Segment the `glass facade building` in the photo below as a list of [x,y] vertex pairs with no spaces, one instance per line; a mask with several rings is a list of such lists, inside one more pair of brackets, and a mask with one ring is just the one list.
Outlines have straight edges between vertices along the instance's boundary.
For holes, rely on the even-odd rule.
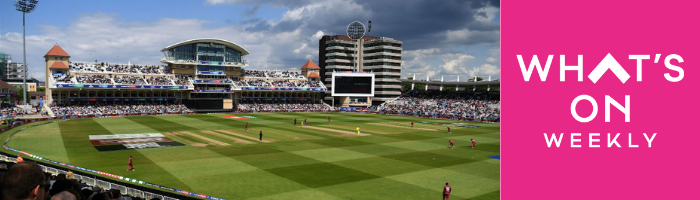
[[229,48],[222,44],[212,43],[197,43],[195,44],[188,44],[179,46],[169,50],[168,53],[170,55],[176,60],[189,60],[200,61],[223,62],[233,62],[242,63],[241,52],[233,49]]

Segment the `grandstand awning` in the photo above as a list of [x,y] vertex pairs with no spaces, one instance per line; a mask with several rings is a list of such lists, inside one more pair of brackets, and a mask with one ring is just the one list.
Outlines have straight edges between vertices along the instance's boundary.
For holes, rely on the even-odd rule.
[[68,67],[62,62],[56,62],[49,68],[52,69],[69,69],[69,67]]
[[200,38],[196,39],[188,40],[176,43],[166,47],[160,51],[166,51],[176,47],[188,44],[203,43],[217,43],[222,44],[229,48],[233,49],[240,52],[242,57],[243,56],[250,54],[249,53],[246,49],[232,42],[226,40],[213,38]]

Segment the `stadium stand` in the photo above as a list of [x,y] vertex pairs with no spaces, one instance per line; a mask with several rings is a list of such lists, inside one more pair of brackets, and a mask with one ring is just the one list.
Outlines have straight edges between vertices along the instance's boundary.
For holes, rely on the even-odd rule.
[[239,104],[239,111],[251,112],[274,111],[326,111],[335,110],[327,104],[272,104],[250,103],[244,104]]
[[135,76],[115,76],[114,79],[115,84],[135,85],[143,85],[147,83],[143,80],[143,78]]
[[58,83],[72,83],[72,80],[70,80],[74,77],[68,74],[53,74],[53,76],[54,80]]
[[147,82],[151,85],[172,85],[174,84],[173,79],[173,77],[167,76],[163,76],[159,77],[151,77],[147,79]]
[[99,63],[73,62],[69,62],[69,71],[74,72],[82,72],[105,73],[115,73],[138,74],[163,74],[163,67],[154,65],[139,65],[121,64]]
[[85,115],[101,115],[124,114],[158,113],[173,113],[190,112],[190,110],[185,106],[181,104],[161,104],[159,105],[80,105],[64,106],[52,105],[51,108],[56,116]]
[[76,78],[77,82],[83,84],[111,84],[112,82],[108,76],[106,75],[96,75],[92,74],[88,75],[80,75],[80,74],[76,76]]
[[498,122],[500,119],[500,101],[499,96],[494,94],[485,92],[453,91],[416,91],[414,90],[392,101],[381,105],[377,112],[383,113],[402,114],[412,114],[427,115],[445,117],[460,117],[480,121],[491,121]]

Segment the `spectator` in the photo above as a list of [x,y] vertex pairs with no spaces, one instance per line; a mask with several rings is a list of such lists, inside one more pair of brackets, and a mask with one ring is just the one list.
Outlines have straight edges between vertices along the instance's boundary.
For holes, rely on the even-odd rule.
[[81,200],[75,196],[72,192],[68,191],[63,191],[59,193],[53,196],[52,196],[51,200]]
[[3,194],[5,200],[43,200],[48,189],[50,185],[44,182],[44,174],[41,169],[36,163],[30,162],[14,164],[7,172],[3,178],[2,185]]
[[98,115],[121,114],[130,114],[153,113],[176,113],[191,112],[187,107],[181,104],[163,104],[161,105],[117,105],[109,106],[105,105],[101,106],[97,105],[87,105],[65,106],[52,105],[51,107],[53,111],[57,116],[69,115]]
[[301,103],[293,104],[269,104],[247,103],[239,104],[238,110],[241,111],[255,112],[270,111],[313,111],[330,110],[334,110],[326,104],[299,104]]
[[74,175],[72,171],[70,170],[69,169],[66,175],[66,178],[69,179],[73,179],[73,175]]

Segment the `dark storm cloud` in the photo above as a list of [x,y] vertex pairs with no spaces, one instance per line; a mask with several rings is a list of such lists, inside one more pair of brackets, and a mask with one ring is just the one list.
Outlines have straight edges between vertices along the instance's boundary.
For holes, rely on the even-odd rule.
[[[420,0],[351,0],[341,1],[331,0],[285,1],[271,0],[253,1],[230,0],[229,3],[256,6],[266,4],[275,7],[285,7],[289,10],[281,20],[244,21],[240,24],[247,26],[246,31],[271,35],[298,31],[303,38],[298,38],[299,42],[307,44],[306,49],[299,53],[291,52],[304,47],[293,45],[277,45],[272,48],[267,60],[281,66],[297,66],[306,61],[310,53],[312,60],[317,61],[318,39],[308,39],[320,30],[325,34],[345,34],[345,29],[350,22],[357,20],[367,25],[368,20],[372,20],[371,32],[366,35],[396,38],[404,42],[403,48],[405,52],[405,72],[409,72],[415,68],[414,72],[434,71],[438,74],[453,73],[459,73],[468,74],[464,71],[475,71],[476,66],[467,63],[475,58],[465,55],[464,48],[474,45],[484,45],[490,48],[496,48],[500,41],[500,22],[492,20],[500,9],[500,2],[496,0],[442,0],[438,1]],[[422,56],[416,60],[411,59],[411,51],[416,51],[424,53],[432,52],[433,56]],[[458,66],[450,67],[445,64],[449,61],[454,62],[459,61],[463,67]],[[430,63],[428,59],[440,59],[442,64]],[[433,52],[429,49],[440,49]],[[483,60],[486,56],[477,58]]]
[[[312,16],[306,16],[301,20],[282,21],[273,27],[264,22],[259,22],[248,31],[268,31],[273,33],[291,31],[301,27],[304,34],[311,35],[319,30],[330,33],[344,34],[347,24],[355,20],[361,21],[367,25],[367,20],[372,20],[372,30],[366,35],[390,37],[404,41],[404,49],[409,50],[449,46],[455,45],[454,41],[446,41],[446,31],[466,29],[475,33],[463,45],[498,42],[499,35],[480,33],[480,31],[496,31],[500,29],[499,23],[476,21],[475,16],[486,16],[485,12],[478,12],[478,9],[488,6],[499,7],[498,1],[485,0],[465,1],[450,0],[446,1],[430,1],[416,0],[394,1],[366,1],[362,0],[354,2],[362,7],[362,11],[367,12],[354,14],[346,8],[332,5],[315,9]],[[276,1],[267,1],[274,3],[280,3]]]

